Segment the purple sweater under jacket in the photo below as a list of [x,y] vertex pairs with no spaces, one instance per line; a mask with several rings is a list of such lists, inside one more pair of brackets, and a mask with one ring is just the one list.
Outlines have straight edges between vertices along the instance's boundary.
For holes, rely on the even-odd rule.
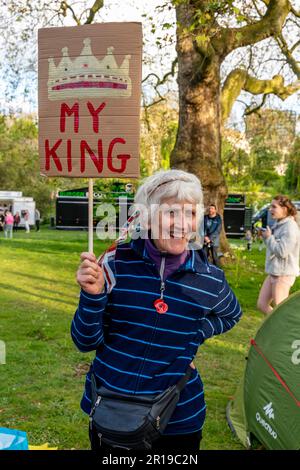
[[163,281],[170,275],[178,269],[186,260],[188,256],[188,251],[186,250],[182,253],[178,255],[174,255],[164,252],[159,251],[156,247],[151,239],[146,239],[145,243],[145,247],[149,256],[154,262],[157,268],[158,272],[160,271],[161,259],[164,255],[166,260],[164,270]]

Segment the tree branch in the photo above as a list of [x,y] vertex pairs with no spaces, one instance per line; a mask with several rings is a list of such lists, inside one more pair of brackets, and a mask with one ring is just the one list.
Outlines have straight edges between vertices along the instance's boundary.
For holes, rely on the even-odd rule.
[[145,83],[150,77],[154,77],[156,79],[156,83],[153,87],[159,98],[155,101],[154,101],[149,104],[145,104],[145,102],[144,101],[144,106],[146,113],[148,108],[155,105],[166,99],[160,94],[158,87],[166,82],[169,76],[173,76],[173,78],[175,74],[175,70],[178,60],[179,59],[175,58],[171,66],[171,70],[168,72],[161,78],[156,74],[152,72],[147,75],[142,81],[142,83]]
[[282,100],[284,100],[298,90],[300,90],[300,79],[292,84],[285,86],[283,77],[279,75],[275,75],[271,80],[261,80],[249,75],[246,70],[238,69],[234,69],[227,77],[223,86],[221,99],[222,119],[224,123],[229,116],[232,108],[232,107],[239,94],[243,90],[255,95],[263,94],[265,95],[270,94],[274,94]]
[[86,13],[87,15],[87,13],[89,10],[89,8],[87,8],[83,10],[80,14],[79,19],[81,23],[82,16],[83,17]]
[[264,16],[263,15],[261,11],[259,9],[256,3],[256,0],[252,0],[252,3],[257,13],[260,18]]
[[290,52],[292,53],[296,48],[300,46],[300,40],[298,41],[291,47]]
[[73,9],[66,1],[62,1],[60,7],[61,12],[62,10],[62,15],[65,16],[66,16],[67,12],[67,10],[70,10],[71,13],[73,18],[77,25],[79,25],[81,24],[79,19],[76,15],[74,10]]
[[271,36],[275,36],[279,34],[288,14],[291,10],[291,5],[289,0],[272,0],[264,2],[267,4],[267,10],[263,17],[258,21],[252,24],[239,28],[222,28],[220,36],[211,40],[216,50],[220,51],[222,56],[224,57],[236,48],[254,44]]
[[149,104],[144,104],[145,111],[146,110],[147,110],[151,107],[158,104],[159,103],[163,101],[165,101],[165,99],[167,99],[162,96],[160,96],[160,98],[158,100],[154,101]]
[[95,0],[94,4],[93,5],[90,9],[90,12],[88,17],[85,23],[86,24],[91,24],[93,21],[96,14],[104,5],[104,0]]
[[264,94],[261,103],[258,105],[257,105],[254,107],[247,106],[245,112],[244,110],[244,115],[247,116],[258,111],[258,110],[262,108],[262,107],[265,103],[266,102],[267,94]]
[[175,73],[175,69],[179,59],[175,58],[172,63],[171,66],[171,70],[168,72],[160,79],[157,74],[156,74],[152,72],[147,75],[142,81],[142,83],[146,82],[151,76],[155,77],[157,81],[156,85],[154,87],[155,89],[166,82],[169,76],[173,76],[174,78]]
[[291,11],[293,14],[295,16],[299,18],[300,18],[300,11],[296,11],[295,8],[291,7]]
[[287,43],[284,38],[282,34],[280,32],[275,39],[286,59],[291,68],[299,80],[300,78],[300,69],[299,62],[293,57],[292,52],[300,43],[300,41],[293,45],[292,49],[290,50]]

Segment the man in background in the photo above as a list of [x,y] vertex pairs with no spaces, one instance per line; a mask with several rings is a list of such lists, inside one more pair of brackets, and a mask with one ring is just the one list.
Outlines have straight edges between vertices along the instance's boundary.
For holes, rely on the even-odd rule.
[[40,229],[40,212],[36,207],[35,212],[35,219],[36,231],[39,231]]
[[208,210],[208,214],[204,216],[204,246],[203,248],[209,260],[211,256],[211,262],[217,266],[220,265],[218,257],[217,252],[220,242],[220,235],[222,227],[222,221],[221,216],[217,213],[217,209],[215,204],[210,204]]

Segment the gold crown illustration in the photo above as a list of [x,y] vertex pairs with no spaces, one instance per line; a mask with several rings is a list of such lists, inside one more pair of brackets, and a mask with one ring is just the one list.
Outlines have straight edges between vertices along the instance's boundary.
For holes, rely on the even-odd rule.
[[113,55],[114,47],[107,47],[107,55],[102,59],[98,59],[92,54],[90,37],[83,40],[84,46],[79,56],[73,60],[70,59],[67,47],[62,48],[62,58],[57,67],[53,58],[49,58],[48,93],[49,100],[62,100],[66,98],[101,97],[107,97],[126,98],[131,96],[132,87],[129,75],[129,63],[131,56],[127,54],[119,68]]

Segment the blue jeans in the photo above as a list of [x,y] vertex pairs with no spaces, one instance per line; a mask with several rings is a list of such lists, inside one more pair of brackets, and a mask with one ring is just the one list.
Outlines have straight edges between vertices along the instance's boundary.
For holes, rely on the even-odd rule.
[[8,234],[11,239],[12,237],[13,225],[9,224],[10,225],[6,224],[4,226],[4,235],[6,239],[8,236]]

